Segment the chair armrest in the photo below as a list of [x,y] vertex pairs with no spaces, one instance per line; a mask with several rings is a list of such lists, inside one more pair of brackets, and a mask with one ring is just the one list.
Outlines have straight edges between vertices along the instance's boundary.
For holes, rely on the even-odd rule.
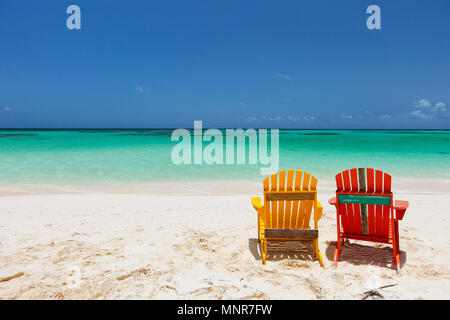
[[323,213],[323,208],[320,202],[318,200],[317,202],[317,207],[314,208],[314,217],[315,229],[318,229],[318,222],[321,218]]
[[331,205],[336,205],[337,199],[336,201],[336,197],[334,197],[330,199],[329,198],[328,203]]
[[261,198],[259,197],[252,197],[251,200],[252,204],[255,209],[256,210],[258,211],[264,208],[264,207],[261,203]]
[[408,201],[400,200],[396,200],[394,203],[394,208],[396,211],[396,216],[398,220],[402,220],[406,211],[406,210],[409,206],[409,202]]

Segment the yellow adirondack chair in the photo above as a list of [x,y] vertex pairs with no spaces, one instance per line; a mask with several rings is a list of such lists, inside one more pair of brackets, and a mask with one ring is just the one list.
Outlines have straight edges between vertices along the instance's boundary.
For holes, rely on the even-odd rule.
[[[294,180],[294,170],[288,170],[286,179],[286,171],[283,170],[268,177],[263,180],[264,199],[264,206],[261,202],[261,198],[257,197],[251,198],[252,204],[257,212],[258,218],[258,238],[261,244],[262,263],[265,264],[267,256],[267,240],[305,241],[311,242],[320,265],[324,266],[318,244],[318,223],[322,215],[323,209],[322,205],[317,200],[317,179],[306,172],[296,170]],[[310,229],[310,220],[313,207],[314,209],[314,229]]]

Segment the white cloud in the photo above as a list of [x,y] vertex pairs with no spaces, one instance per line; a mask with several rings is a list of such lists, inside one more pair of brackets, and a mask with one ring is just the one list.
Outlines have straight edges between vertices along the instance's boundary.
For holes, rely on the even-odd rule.
[[284,101],[287,103],[291,103],[294,102],[290,99],[286,98]]
[[430,110],[432,112],[443,112],[447,111],[446,106],[443,102],[437,102],[433,107],[432,104],[429,100],[425,99],[422,99],[414,103],[416,108],[421,108],[426,110]]
[[408,114],[419,119],[426,120],[430,120],[431,118],[431,116],[426,114],[421,110],[413,110]]
[[2,109],[5,111],[9,111],[12,109],[8,106],[6,106]]
[[281,116],[263,116],[260,118],[250,116],[245,119],[245,121],[249,122],[260,121],[287,121],[285,120],[292,121],[311,121],[316,119],[316,117],[312,115],[308,116],[296,116],[290,115],[285,117]]
[[287,80],[291,80],[292,79],[290,75],[286,74],[277,73],[275,76],[279,78]]
[[281,116],[277,116],[271,117],[262,116],[264,117],[259,118],[252,116],[250,116],[248,117],[244,120],[248,122],[263,121],[282,121],[285,119]]
[[243,107],[248,107],[248,105],[246,103],[242,102],[238,103]]
[[277,116],[273,118],[270,118],[269,116],[268,120],[273,121],[282,121],[283,119],[283,117],[281,116]]
[[447,111],[446,106],[444,103],[440,102],[436,103],[434,107],[432,109],[433,112],[443,112]]
[[346,120],[350,120],[354,118],[353,117],[352,115],[342,114],[341,117],[342,118]]
[[430,101],[426,99],[422,99],[418,101],[417,101],[414,103],[417,108],[428,108],[432,106],[430,105],[432,105]]
[[387,120],[392,118],[392,116],[388,114],[385,114],[381,116],[378,118],[381,120]]
[[311,115],[309,116],[287,116],[287,120],[294,121],[303,121],[301,120],[310,121],[316,119],[315,116]]
[[410,112],[409,115],[419,119],[426,120],[431,120],[435,118],[435,115],[439,114],[440,117],[445,116],[445,114],[442,114],[447,111],[446,106],[443,102],[438,102],[433,106],[431,102],[426,99],[422,99],[414,103],[415,107],[415,109]]
[[259,120],[255,117],[251,116],[248,117],[244,120],[247,122],[254,122]]
[[144,92],[144,91],[143,87],[139,86],[136,87],[136,92]]

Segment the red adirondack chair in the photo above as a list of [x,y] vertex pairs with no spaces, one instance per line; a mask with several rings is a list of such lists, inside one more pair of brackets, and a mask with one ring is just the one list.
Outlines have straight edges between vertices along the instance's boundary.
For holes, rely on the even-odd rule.
[[375,170],[370,168],[354,168],[342,172],[336,175],[336,182],[337,188],[335,197],[329,200],[329,204],[336,206],[337,216],[337,245],[334,256],[335,265],[337,266],[338,260],[341,253],[342,244],[344,239],[351,239],[368,241],[393,245],[393,261],[398,273],[400,266],[399,251],[399,236],[398,221],[402,219],[409,205],[408,201],[393,201],[393,195],[391,191],[391,176],[379,170]]

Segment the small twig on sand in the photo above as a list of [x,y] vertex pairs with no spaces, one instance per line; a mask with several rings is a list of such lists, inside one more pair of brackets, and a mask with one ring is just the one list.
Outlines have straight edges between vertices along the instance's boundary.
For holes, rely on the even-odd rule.
[[24,274],[25,273],[22,272],[18,273],[14,275],[7,277],[2,278],[1,277],[0,282],[4,282],[20,277],[24,275]]
[[384,299],[384,296],[377,290],[380,290],[389,287],[395,286],[398,284],[390,284],[392,285],[387,285],[370,290],[363,293],[364,295],[365,296],[361,299],[363,300],[367,299],[369,297],[373,296],[377,296],[381,298],[382,299]]

